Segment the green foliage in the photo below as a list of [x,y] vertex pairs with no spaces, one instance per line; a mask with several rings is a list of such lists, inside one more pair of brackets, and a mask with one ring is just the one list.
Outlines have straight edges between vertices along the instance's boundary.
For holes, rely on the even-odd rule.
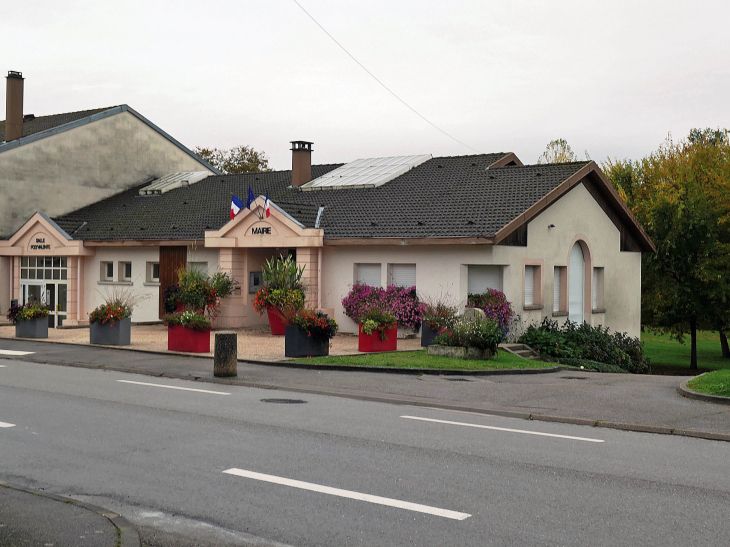
[[602,363],[600,362],[586,359],[566,358],[561,358],[556,360],[557,363],[603,373],[623,373],[627,375],[628,371],[616,365]]
[[10,308],[7,314],[7,319],[15,324],[21,321],[48,317],[49,311],[45,304],[35,301],[30,301],[24,305]]
[[191,311],[185,311],[180,313],[165,315],[163,318],[163,323],[168,326],[180,325],[187,328],[202,331],[206,331],[211,329],[211,322],[205,315]]
[[396,328],[397,324],[396,318],[392,313],[375,308],[371,308],[365,315],[360,318],[362,325],[362,330],[366,335],[370,335],[373,331],[377,330],[381,340],[387,340],[386,329]]
[[304,293],[305,289],[302,278],[304,272],[305,266],[299,267],[291,256],[284,257],[286,258],[279,257],[266,260],[262,272],[263,284],[271,290],[281,289],[289,291],[294,290],[299,290]]
[[539,164],[549,164],[571,162],[578,161],[577,157],[570,146],[565,139],[556,139],[551,141],[547,144],[546,149],[536,162]]
[[[696,342],[697,330],[703,325],[726,329],[730,323],[730,143],[725,129],[693,129],[687,139],[676,142],[669,139],[657,150],[639,162],[622,161],[608,162],[606,173],[655,243],[658,252],[644,254],[642,264],[642,319],[647,327],[657,332],[668,333],[681,342],[688,332]],[[697,369],[697,352],[693,349],[689,368]]]
[[199,312],[206,311],[211,318],[217,316],[220,300],[230,295],[238,283],[225,272],[217,272],[210,276],[207,272],[194,268],[181,268],[178,272],[178,281],[177,290],[167,291],[169,304],[174,307],[181,303],[187,310],[193,310]]
[[481,319],[475,318],[471,320],[458,320],[447,330],[437,336],[434,340],[434,344],[447,346],[470,347],[495,351],[503,335],[503,330],[496,319],[488,318]]
[[226,174],[247,173],[263,172],[272,171],[268,164],[269,160],[264,152],[258,152],[249,146],[241,145],[228,150],[219,150],[215,148],[195,147],[194,152],[199,156],[221,171]]
[[593,361],[616,366],[633,373],[649,373],[649,361],[644,355],[641,341],[637,338],[633,338],[623,333],[611,333],[607,327],[598,326],[594,327],[584,322],[580,325],[567,320],[562,327],[556,322],[545,317],[540,325],[530,325],[524,334],[520,337],[519,342],[530,346],[543,356],[560,359],[573,358]]
[[338,329],[338,323],[333,319],[329,318],[326,314],[312,310],[300,310],[291,317],[291,323],[298,326],[307,332],[309,336],[319,339],[323,339],[330,340],[334,337]]

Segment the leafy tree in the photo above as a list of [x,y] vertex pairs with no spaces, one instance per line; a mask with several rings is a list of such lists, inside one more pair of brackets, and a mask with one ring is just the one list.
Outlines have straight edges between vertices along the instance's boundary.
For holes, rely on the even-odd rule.
[[730,322],[730,313],[726,311],[730,302],[730,145],[725,130],[698,130],[694,129],[687,139],[676,143],[668,139],[658,150],[639,162],[615,161],[605,164],[607,174],[656,244],[657,252],[643,256],[642,304],[643,320],[651,328],[669,334],[681,341],[687,333],[691,339],[691,369],[697,369],[696,339],[698,327],[708,324],[725,330]]
[[261,172],[272,171],[268,164],[269,160],[265,153],[254,150],[251,146],[241,145],[228,150],[219,150],[215,148],[195,147],[194,152],[199,156],[221,171],[226,174]]
[[570,146],[565,139],[556,139],[548,143],[544,152],[538,159],[537,164],[548,164],[578,161],[578,158],[575,154]]

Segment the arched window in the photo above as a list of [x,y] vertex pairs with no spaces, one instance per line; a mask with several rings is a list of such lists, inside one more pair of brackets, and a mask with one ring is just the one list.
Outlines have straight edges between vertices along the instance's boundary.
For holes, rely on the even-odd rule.
[[569,320],[578,323],[582,323],[584,318],[585,272],[585,262],[583,249],[580,242],[576,242],[573,246],[570,253],[569,283]]

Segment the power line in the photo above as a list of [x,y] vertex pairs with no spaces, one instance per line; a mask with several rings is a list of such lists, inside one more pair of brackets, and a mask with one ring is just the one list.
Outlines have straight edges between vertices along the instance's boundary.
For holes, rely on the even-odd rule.
[[297,0],[292,0],[329,38],[333,41],[356,63],[369,75],[399,101],[414,113],[430,125],[446,136],[465,147],[470,149],[478,153],[482,153],[480,151],[454,137],[436,125],[412,107],[401,98],[372,73],[326,30]]

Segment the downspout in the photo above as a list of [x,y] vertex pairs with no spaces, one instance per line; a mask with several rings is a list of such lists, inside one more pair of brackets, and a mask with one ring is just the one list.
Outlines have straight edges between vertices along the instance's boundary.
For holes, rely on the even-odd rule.
[[318,247],[318,263],[317,292],[318,298],[317,303],[318,309],[322,309],[322,288],[321,290],[322,282],[322,258],[323,254],[322,251],[322,247]]
[[[317,309],[322,309],[322,258],[323,254],[322,251],[322,247],[318,247],[318,261],[317,284]],[[315,224],[315,228],[319,230],[322,214],[323,214],[324,206],[320,206],[318,212]]]
[[77,309],[76,316],[77,324],[82,318],[82,314],[81,303],[82,299],[81,288],[81,277],[82,257],[77,255],[77,270],[76,274],[77,282]]

